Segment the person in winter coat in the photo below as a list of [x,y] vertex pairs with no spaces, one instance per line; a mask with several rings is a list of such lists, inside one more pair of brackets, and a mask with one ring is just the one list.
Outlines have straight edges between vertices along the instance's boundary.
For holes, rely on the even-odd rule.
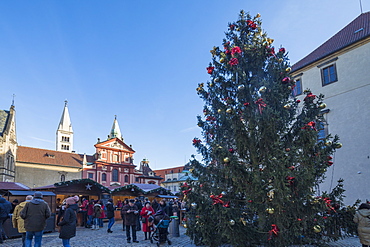
[[92,199],[91,199],[88,204],[87,207],[87,218],[88,216],[87,226],[85,227],[90,228],[91,228],[93,224],[94,220],[94,207],[95,201]]
[[123,212],[123,210],[124,206],[129,204],[129,200],[127,199],[125,199],[122,205],[121,210],[122,226],[123,224],[123,231],[125,231],[125,216]]
[[102,208],[100,203],[98,201],[95,205],[94,203],[94,212],[93,216],[94,218],[94,222],[92,228],[92,230],[97,229],[95,230],[99,230],[99,218],[101,217],[102,213]]
[[359,207],[358,211],[356,211],[353,221],[358,224],[358,228],[357,228],[360,241],[362,245],[362,247],[366,247],[370,246],[370,204],[366,203],[362,203]]
[[114,210],[113,200],[114,199],[110,198],[107,203],[106,206],[107,218],[109,219],[107,232],[110,233],[112,233],[111,229],[114,223],[115,223],[114,214],[115,208]]
[[21,218],[24,219],[25,226],[26,232],[26,238],[25,243],[26,247],[32,247],[32,242],[34,236],[35,238],[35,247],[41,246],[43,231],[46,225],[46,221],[51,215],[50,209],[48,205],[42,198],[43,196],[41,192],[35,192],[34,197],[31,201],[27,203],[23,209],[20,214]]
[[166,214],[169,216],[172,216],[172,209],[167,205],[166,200],[162,199],[159,204],[157,210],[157,211],[161,210]]
[[129,204],[124,206],[122,210],[122,214],[124,215],[125,219],[126,231],[127,243],[131,243],[130,229],[131,227],[132,232],[132,236],[133,242],[137,243],[140,241],[137,241],[136,230],[137,218],[139,214],[138,208],[135,204],[135,200],[131,199],[129,202]]
[[3,243],[3,234],[5,237],[5,233],[3,229],[3,224],[9,216],[9,214],[11,210],[11,203],[4,198],[2,196],[0,199],[0,243]]
[[22,202],[15,207],[12,218],[12,223],[13,227],[18,229],[18,232],[22,234],[22,247],[25,247],[26,231],[24,225],[24,220],[20,217],[20,213],[23,209],[25,205],[33,199],[33,197],[32,195],[28,195],[27,197],[26,195],[26,201]]
[[106,214],[105,211],[106,209],[102,201],[100,199],[98,203],[101,205],[101,216],[99,218],[99,227],[102,228],[104,226],[103,221],[104,218],[106,218]]
[[70,197],[66,199],[66,210],[64,214],[63,219],[58,224],[61,228],[59,236],[62,240],[62,243],[64,247],[70,247],[70,240],[71,238],[76,236],[76,231],[77,215],[78,205],[76,204],[78,200],[78,197]]
[[[143,207],[143,205],[140,199],[139,198],[135,198],[135,204],[138,208],[139,214],[141,211]],[[140,223],[141,218],[140,213],[139,216],[137,218],[136,231],[141,231],[141,221]]]
[[155,211],[156,212],[159,205],[159,204],[156,199],[153,199],[152,203],[152,207]]
[[[142,225],[142,231],[143,231],[145,236],[145,240],[150,239],[150,235],[152,230],[151,229],[151,222],[149,222],[149,217],[155,214],[155,212],[153,208],[151,207],[151,203],[149,202],[145,202],[145,204],[140,213],[140,214],[142,217],[143,220],[144,218]],[[149,232],[149,236],[147,236],[148,234]]]

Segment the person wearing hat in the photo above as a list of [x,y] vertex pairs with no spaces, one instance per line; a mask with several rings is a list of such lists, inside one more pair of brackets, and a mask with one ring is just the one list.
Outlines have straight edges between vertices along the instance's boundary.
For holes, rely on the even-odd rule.
[[26,232],[26,236],[25,245],[27,247],[32,247],[32,242],[34,236],[35,238],[35,247],[41,246],[42,238],[43,231],[46,225],[46,221],[51,215],[50,209],[47,203],[42,199],[43,195],[42,192],[35,192],[34,197],[31,201],[26,204],[20,214],[21,218],[24,219],[24,224]]
[[131,199],[128,204],[123,207],[122,212],[125,218],[125,225],[126,231],[127,243],[131,243],[130,228],[132,231],[132,236],[133,242],[138,243],[136,233],[136,228],[137,220],[139,212],[138,208],[135,204],[135,200]]
[[25,247],[26,231],[24,225],[24,220],[20,217],[20,213],[23,209],[25,207],[26,203],[30,202],[33,198],[33,196],[31,195],[27,195],[26,197],[26,201],[22,202],[16,206],[13,213],[12,220],[13,227],[18,229],[18,232],[22,234],[22,246]]
[[66,210],[63,217],[62,221],[58,223],[58,226],[61,226],[61,228],[59,236],[62,240],[62,243],[64,247],[70,247],[70,239],[75,236],[76,236],[76,228],[77,216],[78,204],[76,204],[78,200],[78,197],[70,197],[66,199]]
[[354,216],[353,221],[358,224],[357,228],[358,234],[360,241],[363,247],[367,247],[370,246],[370,204],[368,203],[362,203],[359,207]]
[[14,199],[11,205],[12,207],[11,212],[10,210],[10,214],[13,214],[15,208],[18,204],[19,203],[18,199]]

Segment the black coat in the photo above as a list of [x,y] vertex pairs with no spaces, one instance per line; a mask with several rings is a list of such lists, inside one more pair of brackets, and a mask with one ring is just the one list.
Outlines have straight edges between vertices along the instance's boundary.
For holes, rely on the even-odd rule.
[[77,213],[78,205],[76,204],[72,204],[74,205],[69,205],[69,206],[65,212],[62,221],[57,224],[62,227],[60,233],[59,238],[64,239],[69,239],[75,236],[76,236],[76,231]]
[[[136,226],[137,224],[137,220],[139,215],[138,208],[135,204],[132,206],[128,205],[125,205],[122,209],[122,213],[124,216],[124,221],[126,226]],[[130,210],[131,211],[130,213],[126,212]],[[134,211],[137,212],[135,215]]]
[[171,209],[168,205],[164,204],[166,205],[159,204],[156,211],[157,213],[160,209],[161,210],[163,211],[167,214],[165,215],[172,216],[172,207]]
[[114,217],[114,210],[115,212],[113,204],[110,202],[109,201],[106,205],[106,213],[107,211],[106,215],[108,219],[110,219]]

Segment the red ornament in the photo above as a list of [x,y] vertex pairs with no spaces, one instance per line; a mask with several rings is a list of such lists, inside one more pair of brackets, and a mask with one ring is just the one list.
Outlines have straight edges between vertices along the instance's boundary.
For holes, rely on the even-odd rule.
[[295,101],[298,103],[299,103],[302,101],[300,100]]
[[234,153],[235,150],[232,148],[231,148],[227,150],[231,153]]
[[309,130],[311,129],[315,131],[316,131],[315,125],[317,124],[313,121],[310,122],[305,125],[305,126],[300,129],[304,129]]
[[207,69],[207,73],[210,74],[212,74],[215,67],[211,66],[210,66],[205,69]]
[[232,58],[229,62],[230,65],[233,66],[238,65],[238,59],[236,58]]
[[230,30],[234,30],[235,26],[234,24],[231,24],[229,27]]
[[299,218],[296,220],[301,221],[303,220]]
[[251,104],[247,102],[243,104],[245,106],[249,106]]
[[327,164],[329,166],[333,165],[334,162],[330,161],[328,161]]

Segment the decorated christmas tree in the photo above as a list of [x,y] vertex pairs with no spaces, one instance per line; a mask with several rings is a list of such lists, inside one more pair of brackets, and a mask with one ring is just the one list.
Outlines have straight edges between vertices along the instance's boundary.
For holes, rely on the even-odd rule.
[[227,243],[233,246],[252,246],[260,244],[267,246],[284,246],[309,243],[318,246],[330,240],[334,240],[353,230],[351,209],[342,206],[343,181],[338,181],[338,185],[331,191],[318,194],[317,187],[322,181],[327,168],[333,164],[331,155],[342,146],[338,137],[329,135],[322,139],[317,138],[323,120],[322,111],[326,106],[323,95],[316,95],[308,89],[304,91],[301,102],[293,93],[296,81],[291,76],[287,53],[284,48],[274,48],[272,39],[262,30],[260,15],[254,17],[241,11],[237,22],[230,23],[221,47],[212,47],[212,61],[206,69],[210,77],[210,81],[198,85],[197,92],[205,103],[203,111],[204,116],[198,116],[198,126],[202,128],[202,138],[194,138],[193,143],[204,159],[200,161],[193,159],[191,171],[198,180],[182,184],[182,190],[190,209],[184,221],[187,231],[196,244],[204,244],[208,246],[217,246]]

